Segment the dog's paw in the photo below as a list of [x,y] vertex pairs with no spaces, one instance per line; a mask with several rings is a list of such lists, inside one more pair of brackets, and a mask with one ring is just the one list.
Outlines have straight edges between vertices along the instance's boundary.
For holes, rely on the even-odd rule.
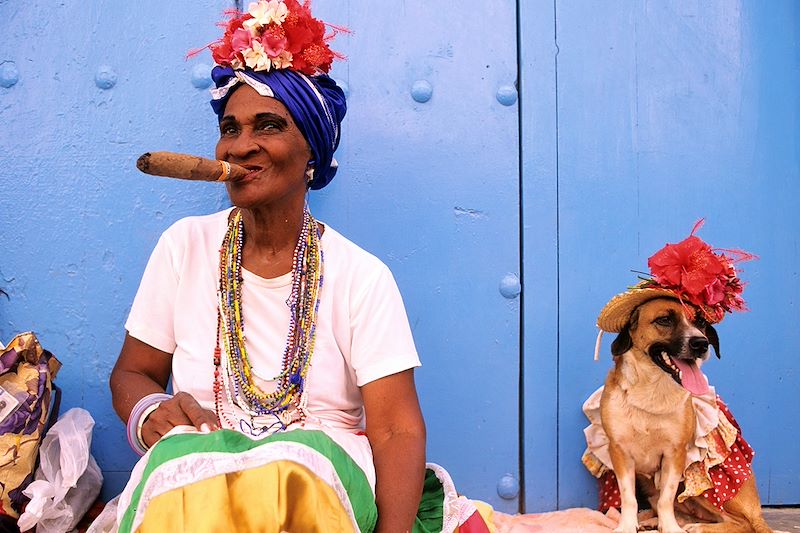
[[687,533],[687,531],[682,528],[675,519],[675,517],[671,515],[665,515],[659,517],[659,525],[658,529],[659,533]]
[[689,533],[689,530],[685,530],[679,527],[675,527],[665,528],[659,527],[658,531],[660,532],[658,533]]
[[635,524],[620,524],[612,533],[637,533],[638,529],[638,524],[634,523]]

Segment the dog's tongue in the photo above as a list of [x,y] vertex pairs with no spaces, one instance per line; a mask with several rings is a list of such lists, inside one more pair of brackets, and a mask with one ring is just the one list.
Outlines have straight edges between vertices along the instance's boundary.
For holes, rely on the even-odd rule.
[[676,358],[671,358],[672,362],[678,367],[681,372],[681,385],[693,394],[699,396],[705,394],[709,389],[707,380],[695,361]]

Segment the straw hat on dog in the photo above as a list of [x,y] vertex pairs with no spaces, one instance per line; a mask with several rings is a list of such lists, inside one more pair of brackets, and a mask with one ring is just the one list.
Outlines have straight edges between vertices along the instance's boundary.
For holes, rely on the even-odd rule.
[[622,293],[616,295],[603,307],[597,320],[597,325],[601,332],[618,333],[624,328],[634,310],[639,306],[652,299],[664,297],[676,299],[682,303],[687,313],[693,320],[698,313],[709,323],[719,323],[728,312],[747,310],[741,295],[744,285],[737,275],[734,265],[739,262],[756,258],[756,256],[740,250],[714,249],[694,234],[704,224],[702,219],[695,224],[690,236],[677,244],[667,244],[647,260],[652,279],[646,279]]
[[667,297],[675,299],[679,299],[677,294],[673,291],[668,289],[657,287],[645,287],[641,284],[632,288],[627,291],[616,295],[604,306],[597,319],[597,325],[601,330],[611,333],[619,333],[625,326],[634,310],[641,305],[650,300],[662,297]]

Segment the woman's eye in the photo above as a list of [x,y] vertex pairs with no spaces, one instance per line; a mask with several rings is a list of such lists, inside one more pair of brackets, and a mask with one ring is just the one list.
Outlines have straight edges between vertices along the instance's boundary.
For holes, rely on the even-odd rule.
[[656,318],[654,322],[658,325],[668,327],[672,325],[672,318],[668,316],[662,316],[664,317],[660,317]]
[[228,135],[232,135],[238,132],[238,128],[231,124],[224,124],[220,126],[220,134],[224,136]]
[[279,124],[274,121],[266,121],[256,125],[256,130],[265,131],[273,131],[279,129]]

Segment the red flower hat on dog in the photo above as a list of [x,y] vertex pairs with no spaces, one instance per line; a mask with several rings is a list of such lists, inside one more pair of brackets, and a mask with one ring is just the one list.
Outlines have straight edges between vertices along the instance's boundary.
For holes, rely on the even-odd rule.
[[693,319],[699,314],[709,323],[719,323],[724,317],[725,313],[746,310],[745,303],[741,296],[744,285],[736,273],[735,264],[757,258],[752,254],[740,250],[714,249],[694,234],[705,223],[702,218],[696,224],[687,238],[676,244],[667,244],[647,260],[652,276],[642,281],[625,292],[614,296],[603,308],[597,320],[598,327],[603,331],[617,333],[623,329],[635,308],[649,300],[660,297],[677,298],[684,306],[688,315]]

